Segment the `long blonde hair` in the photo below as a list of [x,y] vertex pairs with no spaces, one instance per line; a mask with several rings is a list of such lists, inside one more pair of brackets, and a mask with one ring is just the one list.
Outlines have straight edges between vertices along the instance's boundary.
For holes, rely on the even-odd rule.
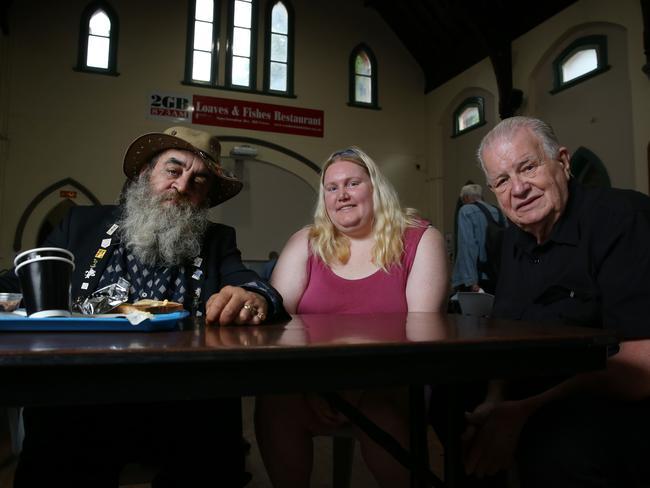
[[332,153],[323,165],[321,175],[318,200],[314,215],[314,224],[310,227],[309,238],[312,253],[329,265],[339,262],[345,264],[350,258],[350,240],[336,228],[330,219],[325,206],[324,175],[329,166],[338,161],[347,161],[360,166],[368,173],[372,184],[373,194],[373,210],[374,216],[372,230],[375,241],[372,251],[372,262],[386,272],[391,265],[400,263],[403,251],[403,236],[407,227],[426,225],[417,217],[414,209],[401,207],[395,189],[379,170],[375,162],[362,150],[355,146]]

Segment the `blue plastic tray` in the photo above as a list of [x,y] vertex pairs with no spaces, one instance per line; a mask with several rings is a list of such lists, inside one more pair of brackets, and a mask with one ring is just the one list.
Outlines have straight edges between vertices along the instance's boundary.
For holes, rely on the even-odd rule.
[[172,330],[176,329],[178,321],[190,315],[187,310],[163,314],[156,314],[151,318],[143,321],[136,325],[132,325],[126,318],[122,317],[83,316],[66,318],[62,317],[36,318],[31,318],[13,313],[0,313],[0,331],[114,331],[146,332],[151,331]]

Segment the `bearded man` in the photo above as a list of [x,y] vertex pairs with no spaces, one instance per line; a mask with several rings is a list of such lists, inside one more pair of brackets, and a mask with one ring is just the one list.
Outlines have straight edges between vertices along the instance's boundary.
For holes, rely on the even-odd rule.
[[[242,182],[225,174],[219,162],[220,146],[217,138],[205,132],[182,127],[173,127],[164,132],[142,135],[129,146],[124,159],[124,172],[129,180],[124,188],[119,206],[75,207],[43,245],[66,248],[74,253],[76,264],[71,283],[73,301],[81,301],[94,291],[124,278],[130,283],[129,302],[145,299],[169,300],[180,303],[195,316],[205,316],[206,324],[258,324],[285,314],[279,294],[243,265],[232,228],[208,221],[207,210],[235,196],[242,188]],[[15,477],[15,487],[59,486],[117,488],[121,469],[125,463],[144,462],[161,468],[151,484],[155,487],[242,486],[243,469],[239,398],[158,404],[31,408],[24,410],[25,438]],[[0,291],[18,291],[16,276],[11,272],[0,277]]]

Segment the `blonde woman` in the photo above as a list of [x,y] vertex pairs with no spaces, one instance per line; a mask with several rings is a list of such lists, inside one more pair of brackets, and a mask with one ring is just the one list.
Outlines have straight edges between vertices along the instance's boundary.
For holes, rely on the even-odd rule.
[[[401,208],[395,190],[380,172],[373,160],[360,149],[354,147],[332,154],[324,164],[314,223],[293,235],[283,249],[270,282],[283,295],[285,307],[289,313],[353,313],[442,312],[446,304],[448,277],[446,255],[441,234],[416,216],[414,210]],[[317,396],[307,395],[258,397],[256,413],[256,434],[264,462],[274,487],[300,488],[309,486],[313,457],[312,437],[333,432],[345,424],[347,420]],[[345,397],[365,414],[404,445],[408,447],[408,418],[405,389],[344,392]],[[364,459],[380,486],[391,487],[409,486],[409,473],[388,454],[360,431],[355,429]]]

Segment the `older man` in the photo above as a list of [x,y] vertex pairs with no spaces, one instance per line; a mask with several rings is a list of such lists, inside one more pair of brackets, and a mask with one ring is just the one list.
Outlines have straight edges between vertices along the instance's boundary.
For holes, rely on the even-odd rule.
[[650,477],[650,346],[650,319],[648,314],[650,265],[650,198],[634,191],[586,188],[571,179],[568,150],[559,144],[550,126],[537,119],[516,117],[502,121],[482,141],[478,154],[488,182],[506,216],[515,224],[506,233],[494,310],[494,316],[617,329],[623,339],[619,351],[609,357],[607,370],[552,380],[529,380],[506,384],[493,383],[488,399],[467,416],[468,428],[465,433],[467,472],[481,476],[494,473],[517,461],[522,487],[619,487],[646,486]]
[[460,197],[463,203],[458,213],[458,249],[452,275],[452,286],[459,291],[470,291],[477,292],[482,290],[494,294],[496,283],[496,274],[492,271],[499,268],[497,262],[490,263],[486,247],[486,241],[488,225],[488,218],[501,227],[506,227],[505,219],[498,209],[483,200],[483,188],[477,184],[468,184],[461,187]]
[[[284,313],[280,296],[243,265],[236,245],[234,229],[207,221],[208,209],[233,197],[241,190],[241,182],[225,174],[219,162],[220,146],[217,138],[205,132],[183,127],[173,127],[164,132],[142,135],[130,145],[124,159],[124,171],[129,180],[124,187],[120,206],[76,207],[46,241],[46,245],[68,248],[76,255],[76,266],[72,280],[72,299],[82,300],[97,289],[125,278],[130,284],[129,301],[147,298],[179,302],[194,315],[205,315],[206,322],[222,324],[257,324]],[[133,460],[163,466],[153,483],[160,487],[241,486],[241,432],[239,426],[239,399],[215,401],[196,401],[170,404],[84,407],[30,408],[24,411],[26,437],[15,479],[15,487],[57,486],[84,487],[117,487],[120,467]],[[0,290],[19,289],[12,272],[0,277]]]

